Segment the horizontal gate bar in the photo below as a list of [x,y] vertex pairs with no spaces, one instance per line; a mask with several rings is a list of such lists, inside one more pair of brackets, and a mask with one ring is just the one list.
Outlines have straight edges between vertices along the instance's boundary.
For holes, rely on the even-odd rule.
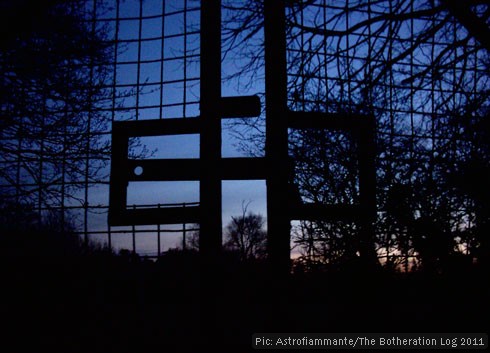
[[322,221],[357,221],[361,220],[363,216],[362,209],[359,205],[332,205],[313,203],[304,203],[306,204],[290,205],[289,210],[289,214],[290,220],[299,220]]
[[179,118],[157,119],[148,120],[126,121],[113,122],[113,136],[119,134],[129,137],[156,136],[165,135],[192,134],[196,134],[200,133],[202,121],[198,116],[193,118]]
[[138,225],[167,224],[181,224],[200,223],[200,206],[187,206],[185,207],[175,207],[153,208],[127,209],[110,215],[110,224],[119,226]]
[[268,175],[268,165],[266,158],[260,157],[255,157],[253,158],[223,158],[221,161],[222,166],[221,171],[221,178],[224,180],[253,180],[266,179]]
[[[200,176],[200,161],[197,159],[156,159],[136,160],[130,159],[128,162],[128,166],[127,175],[128,181],[184,181],[199,180]],[[134,173],[139,166],[138,174]]]
[[[139,160],[131,159],[127,161],[128,168],[126,172],[128,181],[184,181],[199,180],[202,173],[202,162],[197,159],[155,159]],[[217,168],[220,176],[222,180],[247,180],[266,179],[267,175],[267,164],[265,158],[223,158],[218,165],[204,166],[207,168]]]
[[260,115],[261,111],[261,105],[260,98],[255,95],[251,96],[222,97],[220,111],[221,117],[230,118],[255,117]]

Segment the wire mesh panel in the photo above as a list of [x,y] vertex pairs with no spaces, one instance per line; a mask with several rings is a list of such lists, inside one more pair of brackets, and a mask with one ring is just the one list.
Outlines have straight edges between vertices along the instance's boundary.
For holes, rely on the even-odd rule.
[[[71,224],[87,240],[95,240],[119,248],[126,248],[145,254],[155,255],[170,247],[181,246],[182,229],[193,231],[193,225],[157,226],[107,227],[107,215],[109,196],[110,137],[112,123],[119,121],[195,117],[199,114],[199,1],[136,1],[89,0],[67,4],[40,7],[38,24],[46,27],[46,33],[35,33],[43,40],[61,27],[66,33],[66,38],[47,40],[46,46],[29,43],[37,62],[9,64],[17,57],[26,57],[19,43],[13,43],[2,57],[2,74],[6,89],[22,92],[23,96],[6,95],[2,102],[2,111],[15,122],[2,130],[2,206],[15,209],[23,203],[42,219],[54,214],[59,215],[61,228]],[[153,202],[157,208],[169,203],[198,201],[198,189],[177,185],[184,194],[181,198],[159,186],[137,185],[142,183],[134,183],[131,188],[133,208],[143,207]],[[151,157],[158,153],[158,148],[145,141],[131,139],[129,157]],[[177,153],[196,143],[191,137],[179,142]],[[77,42],[76,35],[85,36],[87,41]],[[157,201],[150,190],[154,190],[161,196]],[[25,111],[18,111],[21,103],[25,104]],[[161,241],[160,235],[166,233],[166,241]],[[166,158],[173,158],[172,149],[166,149],[171,154]],[[46,59],[45,68],[39,59]],[[49,19],[53,21],[52,29],[48,24]],[[137,241],[136,233],[143,236]],[[33,19],[25,18],[26,23]]]
[[[478,258],[482,248],[488,188],[482,181],[488,174],[488,53],[483,35],[488,31],[488,3],[475,1],[463,8],[454,1],[397,0],[393,1],[345,1],[317,0],[309,1],[286,1],[287,100],[290,111],[367,115],[375,117],[377,142],[376,161],[377,191],[376,252],[384,264],[407,270],[451,251]],[[196,118],[200,113],[200,2],[192,0],[91,0],[51,6],[41,5],[27,12],[16,4],[4,9],[12,14],[15,37],[6,33],[1,56],[1,125],[0,194],[5,216],[27,207],[34,218],[55,219],[60,228],[72,223],[82,237],[154,255],[181,242],[183,230],[195,229],[193,225],[108,227],[107,221],[112,123],[123,121]],[[359,196],[359,164],[352,154],[358,146],[345,132],[293,129],[289,130],[289,154],[294,162],[292,179],[303,202],[355,204]],[[264,89],[264,64],[263,1],[223,1],[223,76],[228,84],[261,93]],[[350,244],[357,241],[357,227],[349,222],[303,222],[299,223],[293,236],[308,261],[330,264],[357,256]],[[136,182],[130,184],[127,208],[133,209],[199,202],[199,189],[195,184],[161,185]],[[180,140],[128,137],[129,157],[150,159],[199,158],[199,138],[195,134]],[[266,133],[263,114],[260,118],[233,124],[240,148],[248,154],[263,156]]]
[[[199,20],[200,12],[199,3],[194,1],[117,1],[113,5],[115,33],[114,86],[115,99],[113,121],[146,120],[177,118],[196,118],[199,114]],[[199,188],[188,183],[159,183],[135,182],[128,186],[129,197],[127,206],[136,210],[147,207],[166,208],[165,204],[184,202],[190,209],[199,199]],[[151,251],[151,255],[159,254],[170,247],[182,247],[182,231],[196,230],[194,225],[179,225],[114,227],[110,228],[111,234],[131,230],[133,250],[138,250],[140,254]],[[178,146],[167,148],[160,143],[149,144],[145,139],[134,139],[129,150],[129,156],[150,158],[164,148],[169,154],[167,158],[175,158],[179,151],[187,150],[197,143],[193,136],[183,135]],[[158,239],[151,244],[140,238],[140,249],[135,249],[135,236],[141,231]],[[129,97],[117,100],[118,95],[126,96],[129,91]],[[180,195],[174,191],[180,189]]]
[[[486,50],[442,2],[404,1],[312,1],[305,4],[294,4],[288,10],[288,77],[291,109],[327,112],[362,113],[374,114],[377,121],[377,176],[378,192],[377,249],[383,263],[406,269],[416,266],[420,257],[441,258],[440,254],[455,251],[470,253],[474,250],[466,236],[474,230],[470,220],[475,220],[475,198],[454,182],[463,164],[467,163],[472,150],[481,148],[473,138],[472,124],[488,126],[487,112],[488,100],[488,65]],[[315,135],[310,132],[292,132],[291,151],[301,161],[297,167],[297,178],[303,197],[331,197],[355,199],[350,194],[357,189],[354,176],[355,166],[345,157],[349,147],[339,137],[326,134]],[[352,229],[319,224],[304,223],[298,241],[311,244],[303,248],[322,254],[322,261],[329,263],[336,257],[339,242],[352,236]],[[471,16],[488,21],[488,7],[484,5],[471,7]],[[323,157],[326,166],[321,167],[312,156],[304,153],[312,150]],[[344,246],[342,254],[348,257],[348,247]],[[472,179],[481,186],[482,180]],[[298,139],[308,146],[298,145]]]

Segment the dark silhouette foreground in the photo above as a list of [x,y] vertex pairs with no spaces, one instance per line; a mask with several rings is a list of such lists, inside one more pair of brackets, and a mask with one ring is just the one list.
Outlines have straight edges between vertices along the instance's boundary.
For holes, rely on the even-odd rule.
[[[488,299],[487,278],[479,267],[474,266],[439,275],[415,273],[409,274],[383,273],[367,274],[355,263],[334,273],[299,273],[281,281],[269,278],[262,263],[242,263],[234,254],[224,255],[220,272],[211,277],[210,282],[203,283],[198,254],[193,251],[172,251],[155,262],[124,254],[117,256],[109,252],[97,251],[88,254],[70,256],[37,254],[28,257],[3,252],[1,265],[2,291],[2,347],[10,347],[4,351],[55,352],[142,352],[159,351],[194,352],[209,351],[204,342],[216,350],[232,352],[251,351],[251,335],[256,332],[488,332]],[[201,317],[205,305],[213,305],[214,317]],[[203,291],[214,296],[214,301],[207,303],[200,299]],[[202,337],[203,327],[212,327],[214,334]]]

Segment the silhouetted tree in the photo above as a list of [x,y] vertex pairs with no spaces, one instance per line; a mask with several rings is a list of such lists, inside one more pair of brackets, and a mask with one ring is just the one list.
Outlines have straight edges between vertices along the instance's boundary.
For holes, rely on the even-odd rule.
[[[435,232],[423,236],[434,237],[434,247],[450,253],[455,239],[468,227],[486,228],[488,216],[481,216],[476,221],[476,204],[467,200],[470,190],[457,180],[468,179],[468,160],[478,160],[479,168],[488,164],[488,151],[477,158],[469,158],[473,150],[481,150],[486,144],[463,131],[478,121],[488,122],[489,89],[488,24],[490,13],[489,5],[481,1],[472,1],[457,5],[454,1],[426,1],[411,0],[383,1],[351,1],[340,4],[313,0],[309,1],[286,1],[289,109],[297,111],[314,111],[375,115],[377,123],[377,192],[378,202],[377,247],[380,254],[385,251],[387,263],[400,258],[406,266],[410,256],[424,253],[418,230],[423,223]],[[349,135],[313,130],[294,131],[290,136],[290,154],[295,163],[295,180],[303,200],[328,203],[354,203],[358,196],[357,167]],[[239,66],[229,77],[252,85],[263,76],[263,0],[249,1],[225,0],[224,43],[226,58],[241,58]],[[355,254],[356,226],[345,222],[302,222],[297,238],[304,246],[304,252],[324,262],[337,261]],[[252,155],[258,155],[264,146],[265,134],[263,118],[232,121],[235,133],[242,141],[241,148]],[[471,175],[475,189],[486,189],[482,179]],[[425,263],[435,254],[425,249]],[[460,13],[455,12],[455,5],[460,7]]]
[[252,212],[247,212],[247,205],[242,205],[242,216],[233,216],[231,222],[225,227],[225,249],[226,249],[238,252],[241,261],[245,261],[256,260],[265,258],[266,242],[266,231],[264,230],[265,220],[260,214],[256,214]]
[[490,209],[488,201],[490,197],[490,186],[488,182],[490,178],[490,117],[487,103],[482,110],[479,104],[468,107],[452,124],[454,129],[458,130],[463,141],[471,141],[465,149],[459,149],[463,156],[447,167],[445,177],[448,187],[452,187],[458,192],[458,196],[467,203],[471,213],[467,215],[466,226],[460,229],[460,239],[465,245],[468,252],[473,253],[482,262],[486,262],[487,266],[490,258],[490,241],[488,235],[490,231]]
[[10,258],[26,264],[35,265],[35,260],[48,261],[55,261],[62,260],[67,263],[81,257],[92,255],[113,255],[112,250],[105,244],[92,241],[84,241],[77,232],[72,220],[60,214],[60,211],[53,210],[41,216],[33,207],[26,204],[16,205],[15,207],[10,204],[0,204],[0,259]]
[[199,249],[199,230],[193,230],[186,235],[185,245],[187,250],[196,251],[200,250]]
[[[355,204],[359,202],[358,182],[358,168],[356,147],[349,135],[325,130],[300,130],[293,132],[290,138],[290,155],[294,162],[294,178],[293,182],[297,187],[304,203],[314,203],[344,205]],[[359,228],[354,222],[338,221],[301,221],[293,233],[293,239],[303,248],[300,252],[310,268],[317,267],[336,267],[356,257],[359,250]]]
[[103,3],[99,1],[77,0],[64,1],[58,0],[41,1],[27,0],[16,1],[4,0],[0,2],[0,22],[2,37],[0,41],[0,107],[2,117],[0,123],[0,172],[1,196],[19,202],[33,202],[39,206],[59,204],[71,198],[80,201],[76,193],[83,185],[81,181],[97,182],[103,178],[110,151],[110,140],[103,134],[108,131],[111,118],[110,111],[102,109],[132,93],[115,93],[109,88],[112,82],[113,69],[109,65],[115,53],[113,42],[109,40],[109,26],[94,22],[95,10],[104,12]]

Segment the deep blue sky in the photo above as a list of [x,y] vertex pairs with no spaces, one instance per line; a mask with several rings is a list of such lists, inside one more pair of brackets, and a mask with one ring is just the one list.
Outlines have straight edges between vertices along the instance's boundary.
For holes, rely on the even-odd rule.
[[[141,37],[144,41],[139,41],[140,23],[135,17],[140,15],[139,0],[125,0],[120,3],[118,39],[125,42],[117,57],[116,76],[116,85],[136,85],[143,82],[147,84],[138,97],[132,97],[120,102],[126,107],[134,106],[138,98],[138,119],[148,119],[188,117],[199,116],[199,62],[195,59],[180,59],[184,52],[188,55],[199,51],[199,34],[190,34],[185,37],[177,35],[184,33],[184,27],[189,32],[199,28],[199,11],[188,12],[186,17],[178,11],[183,7],[184,1],[178,0],[173,1],[147,0],[143,1],[143,16],[151,16],[141,21]],[[199,181],[184,181],[182,182],[150,182],[130,183],[128,190],[128,205],[188,202],[199,202]],[[232,216],[242,215],[242,203],[248,204],[248,210],[266,215],[266,188],[264,179],[256,181],[226,181],[222,182],[223,228],[229,223]],[[150,158],[199,158],[199,135],[180,135],[176,136],[148,137],[140,140],[155,154]],[[262,80],[245,91],[236,81],[227,81],[222,84],[222,96],[230,96],[255,94],[265,91]],[[237,149],[235,140],[223,121],[222,128],[222,157],[245,157],[244,153]],[[137,234],[137,249],[144,253],[156,251],[156,237],[151,232],[146,235]],[[116,248],[131,248],[131,235],[114,235],[111,240]],[[108,204],[107,188],[101,187],[93,194],[91,204]],[[89,226],[93,230],[98,230],[106,226],[106,214],[92,215]],[[162,237],[163,249],[180,244],[181,234],[169,234]],[[133,120],[137,117],[134,108],[124,112],[116,114],[115,120]],[[223,76],[232,73],[238,63],[229,59],[223,63]],[[110,11],[98,16],[104,18],[113,18],[116,11]],[[199,6],[198,2],[189,1],[188,6],[192,7]],[[156,229],[153,225],[136,229]],[[163,10],[168,14],[163,21],[161,15]],[[185,83],[181,81],[184,77],[184,72],[189,81]],[[164,227],[181,229],[181,225]],[[110,26],[115,28],[115,21],[109,21]],[[172,59],[161,64],[162,53],[165,60]],[[139,66],[135,63],[139,58],[143,61]],[[114,230],[128,228],[113,227]],[[168,36],[162,41],[161,35]],[[184,102],[188,104],[172,106]],[[165,108],[159,108],[162,102]],[[166,9],[161,9],[164,2]],[[161,85],[162,77],[165,84]]]

